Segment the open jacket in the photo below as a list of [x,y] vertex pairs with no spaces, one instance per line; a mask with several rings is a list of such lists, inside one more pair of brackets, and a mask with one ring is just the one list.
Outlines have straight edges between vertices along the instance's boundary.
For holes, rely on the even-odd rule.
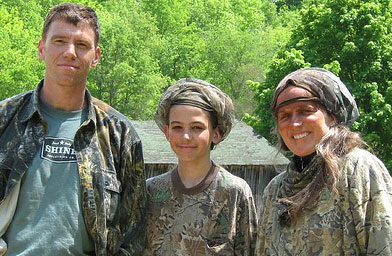
[[[82,207],[86,227],[95,245],[95,255],[139,255],[143,251],[145,240],[145,209],[146,195],[144,166],[141,142],[134,128],[128,119],[110,106],[94,98],[86,90],[86,96],[88,107],[88,118],[75,133],[74,142],[80,179]],[[36,89],[15,96],[0,102],[0,203],[6,198],[31,165],[33,158],[39,150],[48,130],[47,124],[43,119],[38,107],[39,101],[39,92],[43,85],[41,80]]]

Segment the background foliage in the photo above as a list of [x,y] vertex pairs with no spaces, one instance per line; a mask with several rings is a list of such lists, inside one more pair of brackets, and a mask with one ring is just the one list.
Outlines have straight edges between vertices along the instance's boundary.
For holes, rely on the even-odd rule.
[[[269,108],[274,87],[288,73],[301,67],[316,66],[325,67],[339,75],[355,96],[362,115],[352,128],[361,133],[373,151],[392,169],[392,88],[392,11],[391,0],[168,0],[81,0],[76,2],[91,6],[96,10],[101,22],[102,38],[100,45],[102,49],[102,57],[98,66],[89,73],[88,86],[93,95],[109,103],[132,119],[151,119],[162,92],[173,82],[183,77],[197,77],[214,83],[231,96],[235,104],[237,118],[245,120],[273,143],[274,139],[270,132],[274,124]],[[44,18],[50,7],[62,1],[56,0],[0,0],[0,96],[4,98],[35,87],[44,74],[44,66],[37,58],[37,45],[40,38]]]

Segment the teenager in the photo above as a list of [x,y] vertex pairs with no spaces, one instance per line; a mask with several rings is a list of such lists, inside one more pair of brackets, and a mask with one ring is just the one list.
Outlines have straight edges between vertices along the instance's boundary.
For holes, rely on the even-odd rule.
[[232,174],[211,160],[210,155],[211,150],[220,142],[228,136],[233,124],[233,105],[230,98],[215,86],[202,80],[185,78],[178,81],[168,88],[161,98],[155,117],[155,121],[166,137],[178,158],[178,165],[168,172],[147,180],[147,188],[149,199],[149,207],[147,219],[147,247],[145,255],[253,255],[254,249],[257,220],[253,196],[249,185],[242,179]]

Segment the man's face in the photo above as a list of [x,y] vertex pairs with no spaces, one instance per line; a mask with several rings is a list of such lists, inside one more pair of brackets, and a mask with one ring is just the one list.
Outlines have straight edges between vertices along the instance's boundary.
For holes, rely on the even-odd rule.
[[100,55],[100,48],[95,45],[95,35],[93,29],[87,24],[81,23],[76,26],[61,20],[55,20],[50,26],[45,37],[39,43],[39,55],[40,59],[45,61],[46,66],[45,83],[50,84],[50,86],[63,86],[72,87],[85,86],[86,81],[90,68],[97,65]]

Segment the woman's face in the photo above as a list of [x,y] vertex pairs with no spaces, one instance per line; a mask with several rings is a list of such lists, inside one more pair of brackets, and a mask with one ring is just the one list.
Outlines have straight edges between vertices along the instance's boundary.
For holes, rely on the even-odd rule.
[[[310,101],[295,101],[279,108],[277,112],[277,123],[278,131],[288,149],[294,154],[302,157],[312,154],[315,150],[316,146],[328,131],[331,125],[336,123],[335,118],[327,113],[324,107],[314,101],[308,100]],[[302,88],[293,86],[289,86],[281,92],[277,100],[277,107],[281,103],[290,99],[300,97],[313,97],[313,95],[308,91]]]

